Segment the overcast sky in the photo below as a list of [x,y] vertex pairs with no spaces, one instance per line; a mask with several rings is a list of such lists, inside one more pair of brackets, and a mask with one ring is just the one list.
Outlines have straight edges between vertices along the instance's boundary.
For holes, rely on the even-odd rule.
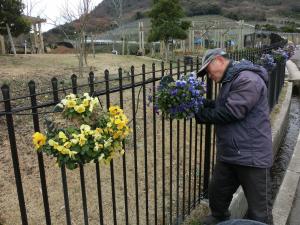
[[[26,7],[24,11],[24,14],[31,14],[31,16],[39,16],[43,18],[47,19],[47,23],[42,24],[42,31],[44,32],[54,27],[53,23],[62,24],[65,22],[62,18],[62,13],[67,4],[68,5],[69,5],[71,9],[73,6],[73,10],[77,7],[78,7],[80,1],[83,1],[81,0],[22,0]],[[92,0],[92,4],[94,7],[96,6],[104,0]],[[32,8],[31,13],[27,13],[31,10]],[[32,5],[32,7],[29,6]]]

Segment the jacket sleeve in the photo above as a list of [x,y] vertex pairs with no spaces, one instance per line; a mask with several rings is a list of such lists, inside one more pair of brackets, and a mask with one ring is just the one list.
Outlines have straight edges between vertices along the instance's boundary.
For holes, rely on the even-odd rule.
[[231,89],[227,98],[225,102],[225,106],[232,115],[239,120],[244,119],[247,115],[253,108],[258,102],[262,94],[263,89],[265,85],[264,84],[262,79],[257,75],[252,72],[246,71],[242,74],[233,82]]
[[195,117],[197,123],[206,124],[212,124],[210,123],[219,124],[224,124],[233,122],[238,120],[225,106],[224,107],[210,108],[202,108],[198,114]]
[[244,119],[249,111],[253,108],[258,101],[260,97],[261,93],[261,86],[260,82],[256,82],[256,79],[261,79],[256,76],[240,76],[234,82],[231,87],[231,91],[229,92],[228,96],[225,101],[225,105],[213,108],[209,108],[205,107],[201,109],[199,113],[196,116],[196,121],[199,123],[204,123],[225,124],[233,122]]
[[215,100],[211,100],[205,99],[203,101],[203,106],[209,108],[214,108],[215,106]]

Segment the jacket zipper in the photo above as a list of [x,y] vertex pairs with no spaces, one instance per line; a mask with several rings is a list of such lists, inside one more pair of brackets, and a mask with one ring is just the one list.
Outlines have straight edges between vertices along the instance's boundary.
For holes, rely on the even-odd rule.
[[237,151],[238,154],[240,154],[240,151],[233,137],[232,136],[232,141],[234,146]]

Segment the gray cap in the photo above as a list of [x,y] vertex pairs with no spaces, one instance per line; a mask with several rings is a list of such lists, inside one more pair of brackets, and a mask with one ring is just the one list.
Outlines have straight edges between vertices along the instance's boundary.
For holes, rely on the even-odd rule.
[[214,48],[216,49],[210,49],[206,51],[202,59],[202,65],[200,69],[197,73],[197,76],[204,76],[207,72],[206,73],[206,68],[212,60],[216,58],[216,56],[223,56],[227,54],[223,49],[219,48]]

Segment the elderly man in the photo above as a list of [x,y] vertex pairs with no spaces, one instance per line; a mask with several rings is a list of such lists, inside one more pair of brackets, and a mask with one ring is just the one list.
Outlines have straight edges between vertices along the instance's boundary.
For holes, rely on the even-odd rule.
[[272,225],[272,216],[269,202],[270,198],[270,168],[273,161],[271,128],[269,118],[269,109],[267,95],[267,86],[268,76],[266,71],[263,67],[255,65],[248,61],[244,60],[240,62],[231,61],[227,56],[226,52],[221,49],[213,49],[207,51],[202,60],[202,66],[197,76],[202,76],[206,74],[214,81],[221,84],[221,88],[218,96],[215,101],[206,101],[201,111],[195,116],[198,123],[216,124],[216,130],[217,158],[213,176],[210,183],[208,192],[210,209],[212,214],[206,217],[202,222],[207,225],[216,224],[221,221],[228,220],[230,216],[228,209],[234,193],[241,184],[248,203],[248,210],[247,217],[252,220],[258,221]]

